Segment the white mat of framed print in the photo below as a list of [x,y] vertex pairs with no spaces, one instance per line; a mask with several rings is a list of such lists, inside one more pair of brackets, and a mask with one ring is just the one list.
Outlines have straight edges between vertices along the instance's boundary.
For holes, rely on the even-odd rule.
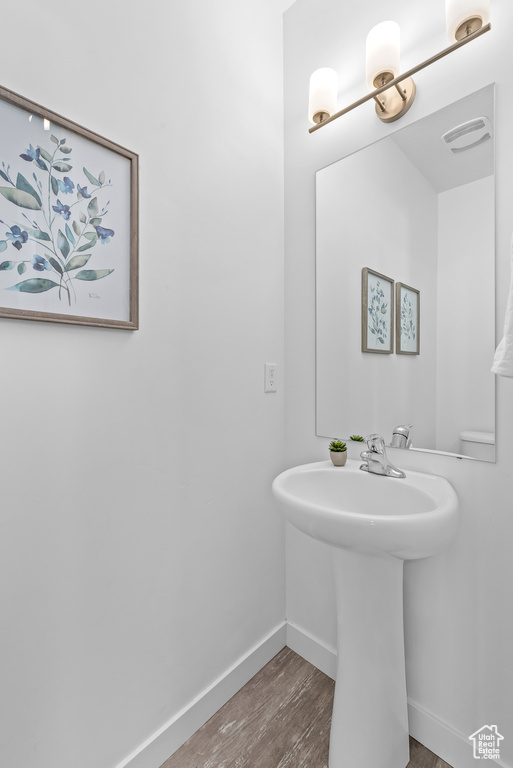
[[394,281],[390,278],[369,268],[363,267],[362,272],[362,352],[367,352],[391,354],[394,349],[393,339],[394,295],[393,289]]
[[420,291],[416,289],[399,282],[396,282],[396,350],[397,354],[415,355],[420,355]]
[[130,329],[138,328],[138,155],[12,92],[0,87],[0,297],[0,317],[17,318]]

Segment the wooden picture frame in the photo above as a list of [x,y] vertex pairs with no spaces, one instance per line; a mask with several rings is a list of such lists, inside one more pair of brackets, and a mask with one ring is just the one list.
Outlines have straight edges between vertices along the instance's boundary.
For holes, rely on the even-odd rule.
[[420,355],[420,290],[419,290],[400,282],[396,282],[396,350],[397,354],[409,355]]
[[7,89],[0,87],[0,121],[2,128],[0,139],[0,317],[25,319],[134,330],[138,328],[138,155],[115,143]]
[[385,354],[392,354],[394,350],[394,331],[393,327],[394,307],[394,280],[365,266],[362,270],[362,352]]

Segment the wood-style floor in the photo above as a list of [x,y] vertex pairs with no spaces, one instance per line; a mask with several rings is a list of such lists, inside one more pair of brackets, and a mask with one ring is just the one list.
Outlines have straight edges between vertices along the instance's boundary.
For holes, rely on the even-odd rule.
[[[328,768],[329,734],[335,682],[288,648],[278,654],[160,767],[163,768]],[[448,764],[414,740],[410,738],[410,761],[407,768],[451,768]]]

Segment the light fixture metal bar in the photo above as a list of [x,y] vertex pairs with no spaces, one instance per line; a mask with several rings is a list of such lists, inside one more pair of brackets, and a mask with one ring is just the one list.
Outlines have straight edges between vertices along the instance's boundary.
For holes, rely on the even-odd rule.
[[396,86],[402,81],[411,77],[418,72],[427,67],[461,47],[487,32],[491,30],[491,24],[489,23],[475,32],[469,35],[404,73],[398,76],[383,86],[369,93],[357,101],[337,112],[325,120],[309,128],[309,134],[314,132],[364,103],[372,99],[378,101],[377,97],[382,93],[392,87]]
[[376,96],[375,95],[374,99],[382,112],[386,111],[385,110],[385,107],[382,101]]

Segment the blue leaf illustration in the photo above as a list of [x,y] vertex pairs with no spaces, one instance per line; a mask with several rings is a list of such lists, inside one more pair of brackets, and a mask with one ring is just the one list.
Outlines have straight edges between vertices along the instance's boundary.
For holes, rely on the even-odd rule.
[[54,163],[52,167],[55,170],[62,173],[68,172],[72,170],[72,166],[70,164],[59,161]]
[[76,243],[76,241],[68,225],[69,224],[66,224],[65,229],[66,235],[68,239],[72,244],[74,247]]
[[24,191],[30,194],[35,198],[39,205],[39,209],[41,207],[42,203],[41,199],[39,195],[30,183],[19,173],[18,174],[16,184],[16,188]]
[[10,290],[29,293],[40,293],[45,292],[55,287],[58,287],[58,284],[51,280],[42,278],[31,278],[8,288],[5,290]]
[[57,239],[57,245],[63,256],[65,260],[70,253],[70,247],[68,241],[60,229],[59,229]]
[[26,230],[28,234],[40,240],[46,241],[50,241],[51,239],[49,235],[44,231],[39,229],[34,229],[27,227]]
[[41,210],[41,205],[32,194],[30,194],[24,190],[7,187],[0,187],[0,193],[11,202],[20,207],[35,210]]
[[72,257],[66,266],[65,271],[68,272],[85,266],[89,260],[92,254],[84,254],[82,255],[76,255]]
[[115,269],[105,269],[101,270],[83,270],[78,273],[75,277],[80,280],[88,281],[92,281],[100,279],[112,273]]
[[83,168],[84,174],[85,174],[89,182],[95,186],[100,186],[100,183],[98,179],[94,177],[91,173],[90,174],[84,166]]
[[49,261],[53,268],[61,275],[63,274],[63,270],[61,266],[57,260],[53,257],[49,257]]
[[43,157],[48,163],[52,163],[52,158],[51,154],[46,151],[45,149],[38,145],[38,148],[40,152],[41,157]]

